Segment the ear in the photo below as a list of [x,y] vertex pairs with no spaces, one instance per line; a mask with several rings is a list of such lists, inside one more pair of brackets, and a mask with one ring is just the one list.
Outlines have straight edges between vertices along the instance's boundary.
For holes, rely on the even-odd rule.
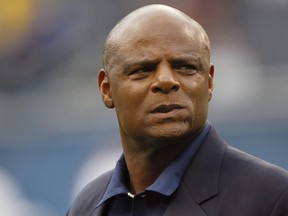
[[209,102],[211,99],[213,94],[214,84],[213,77],[214,79],[214,66],[211,62],[210,67],[208,80],[209,94]]
[[114,104],[112,98],[110,82],[109,76],[107,72],[103,69],[102,68],[99,72],[98,77],[98,86],[102,96],[102,100],[107,108],[114,108]]

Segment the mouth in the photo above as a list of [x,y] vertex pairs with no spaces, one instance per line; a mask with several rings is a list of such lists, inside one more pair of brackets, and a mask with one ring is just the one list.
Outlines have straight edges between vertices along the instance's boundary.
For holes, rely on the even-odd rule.
[[165,113],[163,114],[167,113],[177,110],[183,109],[183,107],[179,105],[175,104],[170,104],[172,105],[161,105],[155,108],[152,112],[153,113]]

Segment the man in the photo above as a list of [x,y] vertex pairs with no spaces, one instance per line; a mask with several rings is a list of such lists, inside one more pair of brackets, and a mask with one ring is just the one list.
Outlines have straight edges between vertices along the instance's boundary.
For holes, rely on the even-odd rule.
[[114,170],[103,175],[88,185],[77,197],[67,215],[71,216],[122,215],[152,216],[157,215],[173,216],[177,215],[212,216],[288,216],[288,172],[229,146],[218,136],[212,126],[207,122],[208,106],[213,90],[214,67],[210,62],[210,46],[208,36],[200,25],[182,12],[164,5],[149,5],[134,11],[118,23],[109,34],[105,46],[103,58],[104,68],[100,71],[98,81],[104,104],[109,108],[115,108],[117,114],[122,145],[123,153]]

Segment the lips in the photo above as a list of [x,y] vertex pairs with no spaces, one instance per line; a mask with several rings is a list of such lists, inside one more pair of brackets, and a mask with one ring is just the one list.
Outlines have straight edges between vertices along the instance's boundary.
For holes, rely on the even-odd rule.
[[175,104],[170,104],[172,105],[161,105],[155,108],[152,112],[153,113],[168,113],[174,110],[182,109],[183,107],[179,105]]

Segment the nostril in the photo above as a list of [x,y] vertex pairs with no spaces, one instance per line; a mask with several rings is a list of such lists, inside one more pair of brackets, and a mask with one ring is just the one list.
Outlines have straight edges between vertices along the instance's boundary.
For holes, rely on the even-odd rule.
[[176,91],[181,87],[179,86],[181,85],[178,84],[174,85],[171,89],[175,91]]
[[159,87],[154,87],[152,90],[154,93],[161,92],[163,90]]

